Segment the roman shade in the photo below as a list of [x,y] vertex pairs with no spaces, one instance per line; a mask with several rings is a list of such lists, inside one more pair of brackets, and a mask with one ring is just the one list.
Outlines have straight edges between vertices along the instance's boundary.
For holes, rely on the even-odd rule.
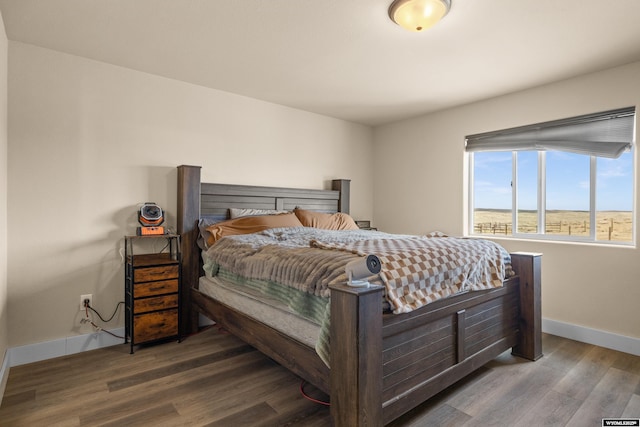
[[466,136],[466,152],[493,151],[538,151],[555,150],[602,157],[615,158],[632,148],[634,139],[635,107],[620,109],[520,127]]

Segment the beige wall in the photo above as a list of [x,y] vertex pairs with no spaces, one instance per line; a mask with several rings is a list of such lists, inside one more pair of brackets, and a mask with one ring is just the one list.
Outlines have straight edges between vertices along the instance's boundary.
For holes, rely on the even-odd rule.
[[[386,231],[408,233],[422,233],[433,230],[459,235],[464,234],[467,218],[466,176],[464,146],[465,135],[506,128],[640,104],[640,62],[560,82],[533,89],[376,128],[374,133],[375,177],[374,213],[377,226]],[[640,339],[640,323],[637,316],[640,297],[640,249],[500,239],[509,250],[543,252],[543,318]],[[636,176],[636,201],[640,190]],[[639,150],[635,148],[636,164]],[[640,218],[636,210],[636,225]]]
[[[0,236],[0,311],[8,306],[8,314],[0,315],[0,332],[10,324],[9,334],[0,339],[0,349],[92,332],[79,324],[78,295],[92,292],[96,307],[107,314],[123,296],[120,251],[123,234],[134,232],[136,204],[154,200],[168,211],[168,226],[175,225],[176,164],[201,164],[206,181],[319,188],[335,177],[352,178],[352,213],[356,218],[371,219],[381,230],[418,234],[435,229],[456,235],[465,233],[466,213],[464,135],[637,104],[640,100],[640,63],[618,68],[381,127],[375,129],[143,73],[11,41],[9,50],[8,231]],[[635,314],[640,297],[638,249],[500,240],[510,250],[543,251],[543,317],[638,338],[640,333]],[[3,247],[8,247],[8,264],[2,264]],[[0,148],[8,146],[0,128]],[[122,316],[110,326],[122,326]],[[6,185],[7,177],[1,174],[0,185]],[[4,213],[0,205],[0,228]]]
[[[147,201],[158,202],[167,212],[169,226],[175,226],[176,190],[176,165],[184,164],[202,165],[205,181],[316,188],[324,188],[332,178],[352,178],[352,214],[360,219],[372,216],[372,130],[368,127],[130,70],[20,43],[9,42],[9,135],[8,286],[10,345],[15,346],[92,332],[79,324],[79,295],[86,293],[94,294],[94,304],[102,313],[109,314],[123,297],[123,272],[119,253],[124,233],[134,233],[136,204]],[[123,325],[122,315],[116,325]]]
[[[0,16],[0,367],[2,366],[6,351],[8,347],[8,327],[7,304],[7,78],[8,44],[1,14]],[[2,378],[0,375],[0,397],[2,394]]]

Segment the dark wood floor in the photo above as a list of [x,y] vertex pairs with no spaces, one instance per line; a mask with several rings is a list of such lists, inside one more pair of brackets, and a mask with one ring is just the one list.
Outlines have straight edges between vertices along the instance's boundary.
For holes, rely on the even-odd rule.
[[[211,328],[179,343],[173,342],[138,348],[132,356],[126,344],[12,368],[0,410],[0,426],[234,426],[329,426],[329,409],[301,397],[299,379],[272,361],[232,336]],[[543,341],[544,357],[536,362],[527,362],[505,353],[475,373],[394,422],[392,426],[600,426],[602,417],[640,417],[640,358],[626,354],[545,334]],[[315,398],[327,398],[310,386],[304,389]]]

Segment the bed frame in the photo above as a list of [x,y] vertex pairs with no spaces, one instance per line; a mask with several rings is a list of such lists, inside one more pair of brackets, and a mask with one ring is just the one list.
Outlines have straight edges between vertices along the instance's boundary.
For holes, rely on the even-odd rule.
[[197,332],[199,311],[293,372],[330,395],[332,420],[334,426],[378,426],[387,424],[511,348],[513,354],[534,361],[542,356],[541,329],[541,254],[512,253],[512,265],[518,276],[506,281],[502,288],[466,293],[440,300],[407,314],[382,314],[383,287],[355,288],[344,285],[331,287],[331,369],[327,367],[312,348],[199,292],[198,280],[201,275],[200,251],[197,245],[198,231],[197,223],[201,215],[225,216],[229,207],[246,207],[290,210],[296,207],[331,212],[349,212],[349,180],[333,180],[331,190],[317,190],[200,183],[200,166],[178,166],[178,233],[182,236],[181,335]]

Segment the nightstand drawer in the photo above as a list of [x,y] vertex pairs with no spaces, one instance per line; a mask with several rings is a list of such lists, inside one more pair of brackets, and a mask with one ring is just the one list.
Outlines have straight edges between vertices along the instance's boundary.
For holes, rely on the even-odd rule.
[[166,280],[150,282],[136,283],[134,285],[134,290],[136,298],[141,297],[145,297],[164,294],[174,293],[178,292],[178,279],[172,279],[170,280]]
[[134,315],[133,341],[137,343],[145,342],[178,335],[178,313],[177,309],[163,311],[139,315]]
[[134,272],[134,281],[135,283],[170,279],[179,278],[179,265],[175,264],[176,265],[164,265],[152,267],[136,268]]
[[130,354],[134,354],[134,345],[174,338],[179,341],[183,331],[180,323],[183,317],[180,312],[182,276],[181,268],[182,262],[180,234],[166,234],[164,235],[147,235],[125,236],[124,268],[125,330],[125,343],[131,342]]
[[176,294],[163,296],[138,299],[134,300],[134,314],[146,313],[147,312],[172,308],[176,308],[178,305],[178,295]]

